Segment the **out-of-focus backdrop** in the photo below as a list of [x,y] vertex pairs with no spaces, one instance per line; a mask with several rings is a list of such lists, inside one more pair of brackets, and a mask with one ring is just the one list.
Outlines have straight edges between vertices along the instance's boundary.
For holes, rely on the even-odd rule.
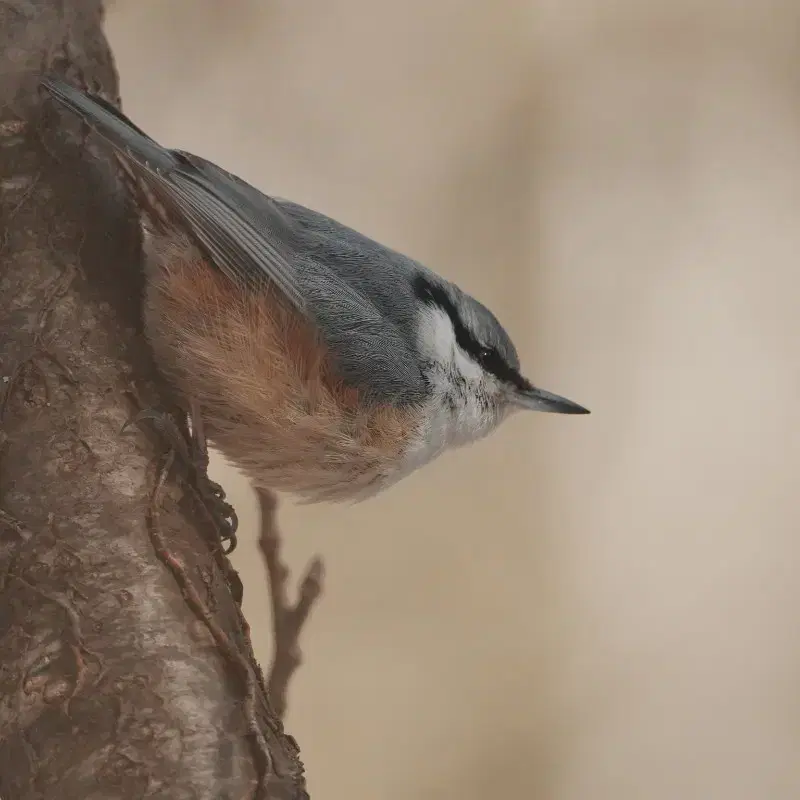
[[[352,508],[281,507],[289,559],[299,570],[315,551],[326,558],[329,587],[304,636],[306,661],[292,687],[288,726],[302,746],[313,795],[328,798],[545,798],[551,800],[797,799],[800,795],[800,583],[800,504],[795,496],[800,464],[800,313],[800,62],[797,2],[549,0],[324,0],[118,0],[107,17],[128,113],[163,142],[203,154],[272,193],[316,207],[431,265],[488,303],[512,331],[532,379],[591,407],[591,417],[517,416],[490,440],[442,459],[380,499]],[[269,607],[256,547],[256,504],[243,480],[218,463],[217,471],[240,510],[242,540],[235,559],[246,586],[246,609],[264,665],[270,660]]]

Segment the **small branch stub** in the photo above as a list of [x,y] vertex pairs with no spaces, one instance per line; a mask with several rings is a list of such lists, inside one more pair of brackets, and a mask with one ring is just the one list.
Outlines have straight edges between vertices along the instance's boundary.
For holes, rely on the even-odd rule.
[[283,719],[286,713],[288,688],[291,678],[302,662],[302,655],[299,644],[300,634],[323,590],[324,566],[320,557],[313,558],[300,583],[297,602],[293,605],[288,598],[289,569],[281,558],[281,539],[276,519],[277,500],[273,492],[259,488],[257,492],[261,513],[261,529],[259,544],[264,561],[269,585],[273,618],[274,652],[268,683],[268,695],[274,711],[279,718]]

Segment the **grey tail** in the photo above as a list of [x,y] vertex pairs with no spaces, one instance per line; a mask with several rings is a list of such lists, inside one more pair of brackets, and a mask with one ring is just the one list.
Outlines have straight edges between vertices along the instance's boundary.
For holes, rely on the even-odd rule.
[[170,171],[178,162],[174,154],[159,144],[130,121],[125,115],[109,102],[97,95],[91,95],[57,79],[45,78],[41,81],[43,87],[59,102],[81,118],[93,129],[113,146],[121,155],[138,163],[142,166],[163,173]]

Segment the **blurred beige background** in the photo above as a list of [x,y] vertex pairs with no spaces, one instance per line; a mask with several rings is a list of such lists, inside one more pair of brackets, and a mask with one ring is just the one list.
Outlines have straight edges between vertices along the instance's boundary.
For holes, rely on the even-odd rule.
[[[310,3],[293,0],[119,0],[108,17],[127,112],[163,141],[210,157],[264,189],[316,207],[432,265],[492,305],[514,335],[533,379],[592,408],[592,417],[519,416],[487,442],[441,460],[380,499],[354,508],[282,508],[289,558],[298,569],[317,551],[328,566],[328,592],[305,634],[306,662],[292,688],[288,726],[301,745],[315,798],[543,798],[556,800],[793,799],[800,797],[800,525],[795,489],[800,463],[798,342],[800,338],[800,59],[796,39],[800,8],[796,3],[674,0],[671,4],[577,0],[328,0]],[[218,466],[243,519],[237,560],[246,584],[247,611],[264,665],[270,656],[268,602],[255,546],[255,502],[242,480]]]

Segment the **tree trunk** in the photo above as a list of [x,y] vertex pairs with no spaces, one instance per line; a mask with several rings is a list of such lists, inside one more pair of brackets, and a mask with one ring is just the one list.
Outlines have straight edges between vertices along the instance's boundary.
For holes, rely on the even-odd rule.
[[135,425],[123,429],[142,407],[171,408],[142,335],[139,307],[143,281],[138,224],[110,162],[77,122],[58,112],[36,87],[41,73],[50,71],[98,85],[115,97],[118,83],[102,28],[100,0],[1,0],[0,11],[0,525],[0,796],[5,800],[52,797],[70,800],[125,798],[306,798],[298,750],[269,706],[261,672],[254,660],[246,626],[229,587],[236,579],[188,485],[158,439]]

